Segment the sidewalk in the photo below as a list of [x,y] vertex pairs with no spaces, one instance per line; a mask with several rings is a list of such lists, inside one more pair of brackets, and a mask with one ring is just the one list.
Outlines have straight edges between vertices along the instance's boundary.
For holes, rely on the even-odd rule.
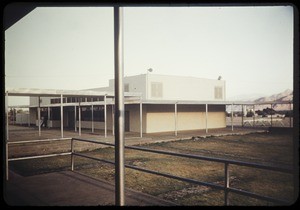
[[[95,206],[102,205],[115,206],[115,189],[114,185],[105,181],[97,180],[75,172],[67,171],[60,171],[62,172],[57,172],[25,177],[20,176],[12,172],[10,174],[11,179],[4,183],[3,196],[5,201],[8,206]],[[125,189],[125,206],[175,206],[176,204],[156,197],[129,189]]]

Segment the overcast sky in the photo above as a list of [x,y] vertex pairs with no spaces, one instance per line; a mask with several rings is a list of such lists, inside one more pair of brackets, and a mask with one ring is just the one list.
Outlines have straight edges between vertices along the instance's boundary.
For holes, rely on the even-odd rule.
[[[226,98],[230,99],[240,95],[248,95],[252,94],[269,95],[282,92],[287,89],[293,89],[293,8],[289,6],[251,6],[246,7],[124,7],[124,75],[128,76],[146,73],[148,68],[152,68],[154,74],[191,76],[200,78],[217,79],[220,75],[226,82]],[[7,30],[5,32],[5,87],[14,88],[76,89],[75,90],[108,86],[108,80],[114,78],[113,7],[52,7],[50,8],[37,8]]]

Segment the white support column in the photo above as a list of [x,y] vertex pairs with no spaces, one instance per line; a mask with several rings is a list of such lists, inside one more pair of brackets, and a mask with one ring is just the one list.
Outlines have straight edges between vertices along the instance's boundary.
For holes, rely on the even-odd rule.
[[289,126],[292,127],[292,119],[291,121],[292,117],[291,119],[292,114],[290,113],[292,113],[291,102],[290,100],[289,105],[290,109],[289,120]]
[[74,127],[76,133],[77,131],[77,117],[76,119],[77,113],[77,108],[75,104],[74,109],[74,115],[75,127],[74,125],[75,129]]
[[175,102],[174,106],[175,104],[175,111],[174,115],[175,123],[175,136],[177,136],[177,102]]
[[241,124],[242,122],[242,127],[244,127],[244,105],[242,103],[242,121]]
[[253,105],[253,128],[255,125],[255,105]]
[[38,97],[38,126],[39,136],[41,136],[41,121],[40,123],[41,119],[40,106],[40,97]]
[[271,128],[273,126],[272,117],[272,103],[270,104],[271,106]]
[[79,109],[78,113],[79,117],[79,136],[81,136],[81,107],[79,102]]
[[[50,107],[47,107],[48,110],[46,111],[48,111],[47,116],[47,121],[51,121],[50,120]],[[49,127],[49,123],[47,122],[47,127]]]
[[115,135],[114,130],[114,107],[112,103],[111,107],[112,111],[111,113],[112,115],[112,135],[114,136]]
[[143,136],[142,123],[142,99],[140,96],[140,138],[144,137]]
[[30,108],[28,108],[28,127],[30,127],[30,115],[31,117],[30,112]]
[[104,127],[105,133],[105,139],[107,136],[107,112],[106,99],[106,95],[104,95],[104,119],[105,123],[104,121],[105,129]]
[[233,102],[231,105],[231,129],[233,132]]
[[205,114],[206,118],[205,116],[206,122],[206,133],[208,133],[208,104],[205,104],[205,111],[206,109]]
[[61,93],[61,138],[63,138],[63,96]]
[[[94,133],[94,107],[92,103],[91,107],[92,121],[92,133]],[[91,99],[92,101],[94,100],[92,99]]]

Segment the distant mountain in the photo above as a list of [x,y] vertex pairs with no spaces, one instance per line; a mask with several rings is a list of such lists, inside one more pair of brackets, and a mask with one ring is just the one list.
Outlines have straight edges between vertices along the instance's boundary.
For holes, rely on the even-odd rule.
[[[258,96],[259,94],[246,95],[233,97],[231,100],[234,101],[239,101],[252,102],[259,103],[275,101],[281,102],[286,101],[292,101],[293,99],[293,91],[289,89],[286,90],[280,93],[271,95],[272,96]],[[272,108],[277,111],[288,110],[290,110],[290,105],[288,104],[273,104]],[[262,110],[269,106],[270,109],[270,105],[266,104],[268,105],[257,105],[255,106],[255,110]],[[233,108],[234,111],[241,111],[241,106],[239,105],[234,105]],[[228,110],[226,111],[231,111],[231,109],[229,105],[227,108]],[[291,104],[291,108],[293,111],[293,104]],[[259,97],[254,97],[257,96]]]

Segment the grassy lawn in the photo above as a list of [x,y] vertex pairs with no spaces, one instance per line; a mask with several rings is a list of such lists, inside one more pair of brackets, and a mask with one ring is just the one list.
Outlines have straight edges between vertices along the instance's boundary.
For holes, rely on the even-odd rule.
[[[142,146],[148,148],[214,157],[227,159],[244,161],[274,166],[291,167],[293,159],[292,152],[292,135],[287,134],[277,135],[273,135],[269,133],[262,134],[252,134],[240,136],[231,136],[202,138],[162,143],[148,144]],[[125,181],[126,187],[157,196],[164,199],[169,200],[181,205],[199,205],[220,206],[224,205],[224,192],[207,187],[196,185],[126,168]],[[126,149],[125,154],[126,164],[188,178],[192,178],[201,181],[210,182],[215,184],[224,185],[224,164],[211,162],[207,161],[176,157],[165,155]],[[293,193],[293,179],[292,175],[264,170],[230,165],[230,186],[267,196],[291,201]],[[37,174],[63,170],[70,170],[70,156],[48,158],[10,162],[10,168],[20,174],[26,176]],[[75,157],[75,170],[96,178],[103,179],[108,181],[114,183],[114,166],[80,157]],[[231,205],[239,205],[243,206],[256,205],[277,205],[272,203],[230,193],[229,200]],[[108,160],[114,160],[114,148],[104,148],[83,153],[95,157],[102,158]]]

